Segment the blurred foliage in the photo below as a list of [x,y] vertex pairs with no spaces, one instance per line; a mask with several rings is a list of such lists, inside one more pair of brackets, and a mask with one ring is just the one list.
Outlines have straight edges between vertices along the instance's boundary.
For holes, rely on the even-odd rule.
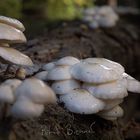
[[21,0],[0,0],[0,15],[8,16],[16,18],[20,18],[21,16],[21,9],[22,5]]
[[45,10],[48,19],[53,20],[65,19],[70,20],[81,16],[81,10],[85,7],[94,5],[93,4],[93,0],[58,0],[60,1],[56,0],[47,0],[46,12]]
[[[94,5],[93,4],[93,0],[0,0],[0,14],[3,15],[17,18],[21,17],[22,14],[24,14],[28,16],[34,16],[46,18],[50,20],[70,20],[81,16],[81,10],[85,7]],[[23,12],[21,15],[21,11]]]

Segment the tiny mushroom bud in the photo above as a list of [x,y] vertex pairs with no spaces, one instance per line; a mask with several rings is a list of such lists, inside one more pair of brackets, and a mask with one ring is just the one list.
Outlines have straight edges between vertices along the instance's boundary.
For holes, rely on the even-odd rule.
[[50,71],[48,72],[47,79],[50,80],[64,80],[71,79],[70,68],[70,66],[58,66],[56,67]]
[[80,62],[81,61],[76,58],[71,56],[67,56],[65,57],[64,57],[58,60],[58,62],[57,60],[55,64],[59,66],[68,66],[73,65]]
[[23,80],[24,78],[25,80],[26,74],[26,70],[25,69],[21,67],[22,68],[20,68],[16,71],[16,75],[14,75],[18,78]]
[[48,72],[46,71],[42,71],[38,73],[33,76],[36,77],[36,78],[41,80],[46,81],[47,79]]
[[20,84],[16,90],[16,99],[28,99],[32,101],[34,103],[41,104],[56,103],[56,97],[54,93],[50,87],[46,85],[45,84],[44,82],[38,79],[34,78],[28,78],[30,79],[26,79],[21,83],[23,84]]
[[33,64],[30,58],[27,56],[12,48],[6,47],[1,47],[0,45],[0,59],[3,63],[10,64],[24,65],[26,66],[29,65],[27,66],[32,66]]
[[61,94],[59,95],[63,94],[67,94],[70,90],[74,90],[75,89],[80,88],[80,83],[78,81],[71,79],[69,80],[67,80],[57,81],[52,84],[52,88],[55,92],[57,94]]
[[64,103],[66,108],[70,111],[75,113],[84,114],[92,114],[96,113],[100,111],[105,107],[105,103],[102,101],[98,99],[93,96],[87,91],[83,89],[75,89],[77,90],[72,90],[68,92],[68,93],[61,96],[60,97],[60,101]]
[[44,109],[44,105],[40,104],[36,104],[28,100],[17,100],[14,104],[11,109],[11,115],[16,118],[23,119],[29,119],[33,118],[38,117],[43,113]]
[[3,16],[0,16],[0,23],[3,23],[9,25],[18,29],[23,32],[25,29],[24,25],[19,21],[16,19],[11,18]]
[[96,84],[85,83],[83,84],[83,88],[87,90],[94,96],[97,98],[104,99],[114,99],[123,98],[127,96],[128,95],[126,87],[123,81],[124,80],[120,80],[116,81],[108,83],[101,84],[95,85]]
[[12,91],[11,87],[7,85],[1,85],[0,88],[0,102],[7,103],[13,103],[15,99],[13,94]]
[[55,68],[55,62],[51,62],[49,63],[48,63],[44,65],[43,65],[42,69],[46,71],[49,71]]

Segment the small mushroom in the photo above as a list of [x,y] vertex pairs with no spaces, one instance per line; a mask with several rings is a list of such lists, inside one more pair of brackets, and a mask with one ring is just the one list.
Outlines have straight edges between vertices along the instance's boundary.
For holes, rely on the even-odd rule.
[[57,94],[61,95],[62,94],[66,94],[70,91],[75,89],[80,88],[80,83],[78,81],[71,79],[67,80],[57,81],[52,84],[52,88],[55,92]]
[[123,80],[117,80],[119,81],[109,82],[111,83],[97,84],[97,85],[89,83],[85,83],[83,84],[83,88],[87,90],[93,95],[97,98],[104,99],[117,99],[126,97],[128,95],[126,87]]
[[17,101],[19,99],[23,99],[21,98],[31,100],[33,103],[42,104],[56,103],[56,97],[54,93],[50,87],[46,85],[45,84],[44,82],[38,79],[34,78],[28,78],[30,79],[25,79],[18,87],[16,90],[16,97]]
[[30,58],[27,56],[12,48],[6,47],[1,47],[0,45],[0,61],[7,64],[15,64],[19,65],[32,66],[33,64]]
[[25,29],[24,25],[19,21],[17,19],[9,18],[11,17],[0,16],[0,23],[3,23],[9,25],[18,29],[23,32]]
[[40,104],[36,104],[28,100],[17,100],[12,107],[10,113],[11,111],[11,115],[16,118],[21,119],[29,119],[38,117],[43,113],[44,109],[44,105]]
[[80,62],[81,61],[76,58],[71,56],[67,56],[65,57],[64,57],[58,60],[58,62],[57,60],[55,64],[59,66],[70,66]]
[[0,34],[1,32],[0,37],[0,42],[5,43],[25,43],[26,42],[26,38],[23,33],[19,30],[11,26],[1,23],[0,24]]
[[64,80],[71,79],[72,78],[70,72],[70,66],[58,66],[56,67],[50,71],[48,72],[47,79],[50,80]]
[[65,107],[70,111],[74,113],[83,114],[93,114],[98,112],[104,109],[105,105],[106,104],[102,101],[98,99],[93,96],[87,91],[83,89],[75,89],[77,90],[72,90],[68,92],[68,93],[61,96],[60,97],[60,101],[64,103]]
[[[98,115],[101,117],[109,120],[110,118],[114,118],[114,119],[120,117],[122,117],[124,113],[122,108],[119,106],[117,106],[111,109],[112,110],[107,110],[99,112]],[[112,120],[112,119],[111,119],[111,120]]]
[[73,78],[74,78],[81,81],[89,83],[102,83],[111,82],[119,79],[120,78],[120,74],[115,70],[112,68],[106,66],[102,64],[96,63],[91,63],[81,62],[76,64],[72,66],[71,67],[70,72]]

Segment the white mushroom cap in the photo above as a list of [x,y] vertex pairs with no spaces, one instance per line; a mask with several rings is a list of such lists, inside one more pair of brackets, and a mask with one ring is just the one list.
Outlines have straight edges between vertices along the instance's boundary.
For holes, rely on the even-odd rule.
[[47,79],[48,72],[46,71],[42,71],[38,73],[33,76],[36,77],[36,78],[41,80],[46,81]]
[[9,25],[18,29],[22,31],[22,33],[25,29],[24,25],[18,20],[16,19],[3,16],[0,16],[0,23],[3,23]]
[[56,103],[56,97],[54,93],[50,87],[46,85],[45,84],[44,82],[38,79],[34,78],[31,78],[24,80],[16,90],[16,98],[19,99],[28,99],[35,103],[41,104],[52,103]]
[[118,63],[104,58],[88,58],[81,61],[91,64],[89,63],[98,64],[99,64],[107,67],[112,69],[118,73],[120,75],[122,75],[124,72],[124,67]]
[[10,86],[13,92],[15,92],[16,88],[22,83],[22,81],[17,79],[9,79],[5,81],[1,84],[3,85],[7,85]]
[[60,101],[64,103],[66,108],[70,111],[75,113],[84,114],[91,114],[96,113],[102,110],[105,106],[104,102],[98,99],[91,95],[88,91],[81,89],[75,89],[77,90],[72,90],[68,92],[68,93],[61,96],[60,97]]
[[46,71],[49,71],[55,68],[55,62],[51,62],[49,63],[48,63],[44,65],[43,65],[42,69]]
[[50,71],[48,72],[47,79],[50,80],[64,80],[71,79],[70,68],[70,66],[58,66],[56,67]]
[[16,118],[23,119],[29,119],[33,118],[38,117],[43,113],[44,109],[44,105],[38,104],[36,104],[28,100],[17,100],[14,104],[11,109],[11,115]]
[[67,80],[57,81],[52,84],[52,88],[56,94],[61,94],[59,95],[63,94],[67,94],[70,90],[74,90],[75,89],[80,88],[80,83],[78,81],[71,79],[69,80]]
[[25,65],[29,66],[32,66],[33,64],[33,63],[29,57],[16,50],[12,48],[6,47],[1,47],[0,45],[0,59],[4,60],[1,62],[12,64],[23,65],[27,66]]
[[73,78],[86,82],[91,83],[103,83],[110,82],[116,80],[120,78],[120,74],[119,74],[113,69],[98,63],[90,63],[90,64],[85,62],[81,62],[76,64],[72,66],[71,65],[71,69],[70,72]]
[[58,60],[58,62],[57,60],[55,64],[59,66],[64,66],[67,65],[65,66],[73,65],[80,62],[81,61],[76,58],[71,56],[67,56],[65,57],[64,57]]
[[120,80],[116,81],[108,83],[100,84],[98,85],[86,83],[83,84],[83,88],[87,90],[94,96],[97,98],[104,99],[114,99],[123,98],[127,96],[128,95],[126,87],[124,82],[122,81],[124,80]]
[[140,82],[129,75],[125,73],[123,74],[124,84],[126,81],[127,90],[131,92],[138,93],[140,93]]
[[98,115],[102,117],[122,117],[124,113],[123,109],[119,106],[116,106],[110,110],[107,110],[99,112]]
[[105,103],[106,104],[104,110],[109,110],[122,103],[123,101],[123,99],[114,99],[112,100],[103,100]]
[[11,87],[7,85],[1,85],[0,88],[0,102],[9,103],[13,103],[15,99],[13,94],[12,91]]
[[19,30],[11,26],[1,23],[0,24],[0,34],[1,32],[0,37],[0,42],[7,43],[22,43],[26,42],[26,38],[23,33]]

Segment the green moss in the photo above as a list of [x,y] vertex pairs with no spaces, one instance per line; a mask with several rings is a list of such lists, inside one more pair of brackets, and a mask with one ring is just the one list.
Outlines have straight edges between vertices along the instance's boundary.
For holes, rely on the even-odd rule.
[[45,12],[48,19],[53,20],[71,20],[75,18],[79,18],[81,15],[81,11],[83,7],[87,6],[92,5],[93,1],[92,3],[92,0],[58,0],[60,1],[56,0],[47,0],[47,6]]
[[16,18],[20,18],[21,16],[21,1],[19,0],[1,0],[0,3],[0,15],[2,15]]

